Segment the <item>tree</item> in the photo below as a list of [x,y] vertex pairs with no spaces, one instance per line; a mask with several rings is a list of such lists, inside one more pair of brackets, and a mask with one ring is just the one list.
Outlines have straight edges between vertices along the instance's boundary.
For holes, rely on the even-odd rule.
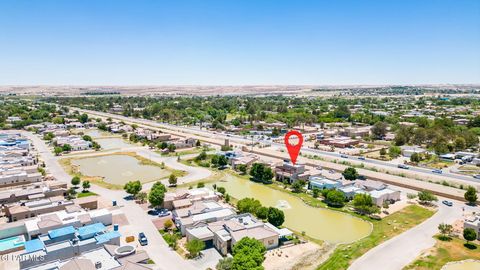
[[262,264],[265,258],[264,256],[266,251],[266,249],[262,242],[253,238],[244,237],[233,246],[232,250],[233,258],[232,269],[239,270],[259,270],[263,269]]
[[381,148],[379,152],[379,153],[381,156],[385,156],[387,153],[386,149],[385,148]]
[[241,172],[241,174],[245,175],[247,172],[247,166],[244,164],[238,164],[240,165],[235,166],[236,169]]
[[84,123],[88,122],[88,115],[84,113],[85,114],[81,114],[78,118],[79,122]]
[[476,188],[472,186],[468,186],[467,190],[464,195],[465,200],[467,200],[469,204],[474,205],[476,202],[478,198],[477,196],[477,192]]
[[60,147],[56,146],[55,148],[54,146],[54,152],[56,156],[61,155],[59,154],[63,152],[63,151],[62,147]]
[[168,146],[169,145],[165,142],[162,142],[160,143],[159,144],[159,148],[163,150],[164,148],[165,150]]
[[246,198],[239,200],[237,203],[237,208],[240,213],[248,213],[255,214],[260,207],[262,206],[260,202],[260,201],[257,200],[253,198]]
[[377,122],[372,126],[371,130],[372,134],[373,135],[375,139],[380,139],[384,137],[387,131],[387,124],[384,122]]
[[448,235],[450,235],[453,230],[453,226],[449,224],[442,223],[440,224],[439,224],[438,228],[441,234],[442,234],[442,238],[440,239],[448,239]]
[[164,224],[164,229],[168,230],[173,227],[174,224],[173,223],[171,219],[169,219],[165,221]]
[[202,151],[196,158],[195,156],[195,161],[198,161],[205,160],[207,157],[206,151]]
[[429,191],[426,190],[418,192],[418,198],[420,202],[420,203],[425,204],[430,203],[434,201],[438,201],[438,198],[432,193]]
[[141,190],[142,189],[142,185],[140,181],[136,180],[138,181],[130,181],[128,182],[124,185],[124,189],[127,193],[133,195],[131,196],[136,196]]
[[361,214],[371,214],[379,212],[379,211],[378,207],[374,204],[372,197],[368,194],[360,193],[361,194],[356,194],[353,199],[353,201],[354,209]]
[[282,210],[272,207],[269,207],[268,210],[268,214],[267,218],[268,222],[275,226],[281,226],[284,222],[285,218],[284,213]]
[[197,184],[197,188],[204,188],[205,186],[206,185],[202,182],[200,182]]
[[339,207],[343,207],[345,202],[345,196],[343,192],[334,189],[329,191],[326,196],[326,201],[329,206]]
[[43,137],[43,140],[50,141],[56,136],[51,132],[47,132],[49,133],[45,133]]
[[395,158],[401,155],[401,148],[397,146],[390,146],[389,151],[389,153],[388,153],[391,158]]
[[421,157],[419,153],[413,153],[410,157],[410,161],[416,163],[420,162],[421,161]]
[[217,264],[215,268],[217,269],[215,270],[233,270],[233,258],[231,257],[224,257],[226,258],[221,258]]
[[71,179],[71,183],[76,189],[79,184],[80,184],[81,180],[79,176],[75,176]]
[[255,214],[258,218],[263,219],[267,219],[268,217],[269,209],[266,207],[262,206],[257,209]]
[[455,148],[457,151],[460,150],[464,150],[466,147],[466,140],[462,137],[457,137],[455,140]]
[[341,105],[340,105],[335,109],[333,113],[334,117],[339,118],[346,118],[350,117],[351,113],[347,106],[343,104]]
[[177,177],[176,175],[172,173],[169,177],[169,184],[172,186],[176,186],[177,182]]
[[273,177],[273,172],[270,167],[265,165],[266,164],[258,163],[254,163],[251,168],[250,171],[250,176],[251,174],[253,180],[257,182],[270,183]]
[[229,203],[231,198],[229,194],[226,194],[225,197],[225,202]]
[[88,192],[88,190],[91,186],[90,182],[88,181],[83,181],[82,184],[83,192]]
[[198,256],[201,250],[202,250],[205,248],[205,244],[204,242],[197,239],[192,239],[186,243],[186,248],[189,253],[189,256],[190,258],[194,258]]
[[221,193],[223,196],[225,194],[226,190],[224,187],[217,187],[217,192]]
[[66,152],[70,152],[72,149],[71,145],[69,144],[64,144],[62,147],[62,151]]
[[294,182],[291,187],[292,187],[292,192],[296,193],[300,193],[303,192],[303,189],[306,183],[304,183],[306,182],[302,180],[298,180]]
[[82,139],[86,141],[90,141],[91,142],[92,141],[92,137],[88,135],[84,135],[83,134]]
[[342,174],[345,179],[349,180],[353,180],[357,179],[359,175],[356,169],[352,167],[349,167],[345,169]]
[[174,152],[176,150],[176,146],[173,144],[169,144],[167,148],[168,148],[169,152]]
[[196,143],[196,147],[200,147],[201,145],[201,144],[200,140],[197,140]]
[[320,191],[320,189],[319,189],[315,187],[314,187],[312,191],[312,194],[313,198],[318,198]]
[[466,241],[468,246],[470,241],[474,241],[477,237],[477,235],[474,229],[470,228],[464,228],[463,232],[463,236]]
[[219,168],[223,168],[228,164],[228,160],[226,156],[222,155],[220,155],[218,159],[218,166]]
[[164,185],[160,182],[156,182],[152,187],[149,193],[148,198],[148,199],[150,203],[153,207],[157,207],[163,204],[165,193],[167,191]]

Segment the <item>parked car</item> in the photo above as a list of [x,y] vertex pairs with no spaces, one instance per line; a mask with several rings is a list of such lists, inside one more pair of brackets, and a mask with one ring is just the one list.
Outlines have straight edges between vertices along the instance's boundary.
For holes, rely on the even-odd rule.
[[358,157],[359,160],[363,160],[367,159],[363,156]]
[[170,215],[170,211],[169,211],[166,209],[160,209],[158,216],[161,217],[162,217]]
[[453,204],[451,201],[444,200],[441,202],[445,205],[450,207],[454,205]]
[[472,176],[477,179],[480,179],[480,174],[478,174],[476,175]]
[[152,209],[147,212],[149,215],[155,216],[159,215],[159,211],[155,209]]
[[398,168],[405,169],[409,169],[409,166],[408,166],[404,164],[398,164]]
[[348,158],[348,156],[344,154],[341,154],[340,157],[343,158]]
[[436,170],[432,170],[432,172],[438,174],[442,174],[443,173],[442,170],[438,169],[434,169]]
[[138,236],[139,243],[143,246],[148,245],[148,240],[143,232],[140,232]]

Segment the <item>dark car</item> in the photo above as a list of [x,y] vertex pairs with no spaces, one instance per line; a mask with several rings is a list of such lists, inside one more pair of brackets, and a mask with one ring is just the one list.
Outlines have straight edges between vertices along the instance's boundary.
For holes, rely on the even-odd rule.
[[451,201],[444,200],[441,202],[445,205],[450,207],[454,205],[453,204]]
[[434,169],[436,170],[432,170],[432,172],[438,174],[442,174],[443,173],[442,170],[438,169]]
[[363,160],[367,159],[363,156],[358,157],[359,160]]
[[344,154],[341,154],[340,157],[343,158],[348,158],[348,156]]
[[140,234],[139,232],[138,239],[139,243],[143,246],[148,245],[148,240],[144,233],[142,231]]
[[398,168],[405,169],[409,169],[409,166],[408,166],[404,164],[398,164]]

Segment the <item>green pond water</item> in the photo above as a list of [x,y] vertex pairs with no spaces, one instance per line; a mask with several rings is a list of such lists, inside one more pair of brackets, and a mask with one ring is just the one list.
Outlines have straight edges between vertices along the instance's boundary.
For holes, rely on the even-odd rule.
[[72,164],[78,166],[79,170],[83,175],[90,176],[97,176],[104,177],[104,181],[109,183],[122,185],[130,181],[138,180],[144,183],[153,181],[168,177],[170,173],[168,171],[156,166],[148,165],[142,165],[138,159],[127,155],[108,155],[104,156],[92,157],[72,160]]
[[371,224],[365,221],[350,215],[339,212],[326,209],[311,207],[307,205],[300,199],[294,196],[281,191],[275,190],[264,185],[234,176],[229,176],[226,180],[217,182],[216,185],[221,186],[226,188],[228,194],[235,198],[240,199],[247,197],[252,197],[259,200],[265,206],[272,206],[283,210],[285,214],[285,222],[283,225],[293,230],[300,232],[304,231],[308,236],[332,243],[345,243],[355,241],[369,235],[371,231]]
[[125,148],[131,147],[135,146],[127,142],[121,138],[99,138],[94,140],[101,146],[103,150],[107,150]]

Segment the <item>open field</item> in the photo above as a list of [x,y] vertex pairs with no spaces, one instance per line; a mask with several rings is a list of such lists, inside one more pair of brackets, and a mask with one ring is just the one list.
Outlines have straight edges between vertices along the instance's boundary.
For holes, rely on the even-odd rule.
[[443,266],[449,262],[460,261],[469,259],[473,259],[480,260],[480,253],[478,249],[469,249],[464,246],[465,240],[461,239],[455,237],[448,241],[441,241],[436,235],[436,243],[434,247],[425,251],[410,265],[403,269],[428,270],[440,270]]

